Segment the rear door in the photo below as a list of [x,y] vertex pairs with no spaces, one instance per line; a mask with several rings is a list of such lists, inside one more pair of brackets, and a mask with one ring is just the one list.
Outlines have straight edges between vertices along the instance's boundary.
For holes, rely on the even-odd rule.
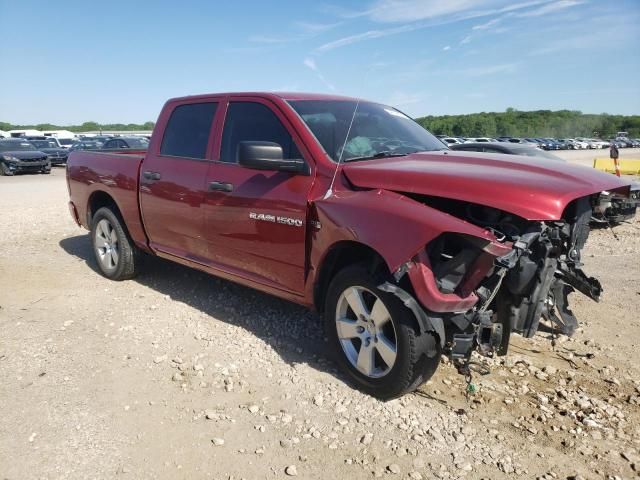
[[140,178],[140,204],[144,224],[151,248],[176,256],[203,263],[206,256],[206,243],[203,238],[205,185],[211,157],[211,149],[215,141],[212,134],[218,110],[219,98],[200,100],[195,103],[187,101],[176,102],[165,107],[156,132],[164,132],[162,138],[154,138],[141,167]]
[[258,170],[241,167],[237,162],[237,152],[240,141],[272,141],[282,146],[285,159],[304,158],[309,166],[309,155],[297,134],[277,106],[265,99],[254,97],[231,97],[227,107],[218,159],[211,164],[207,178],[208,191],[206,197],[205,231],[210,261],[227,271],[273,287],[295,293],[303,293],[304,285],[306,228],[307,224],[307,201],[313,178],[313,169],[307,174],[294,174],[285,172]]

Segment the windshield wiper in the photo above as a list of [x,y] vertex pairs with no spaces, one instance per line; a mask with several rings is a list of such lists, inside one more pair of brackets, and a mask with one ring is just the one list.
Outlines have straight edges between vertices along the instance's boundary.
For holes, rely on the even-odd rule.
[[344,160],[344,162],[357,161],[373,159],[379,158],[383,158],[400,157],[408,155],[407,153],[394,153],[390,151],[382,151],[373,155],[367,156],[355,157],[349,158]]

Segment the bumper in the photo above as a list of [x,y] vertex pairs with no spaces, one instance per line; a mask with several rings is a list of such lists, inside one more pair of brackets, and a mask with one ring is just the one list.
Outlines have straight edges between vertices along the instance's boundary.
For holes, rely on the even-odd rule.
[[65,165],[67,162],[67,157],[47,157],[50,162],[51,166]]
[[76,208],[73,202],[69,201],[68,204],[69,211],[75,223],[80,227],[81,225],[79,218],[79,216]]
[[38,172],[44,170],[50,170],[52,164],[47,160],[45,161],[20,161],[4,162],[11,172],[15,173],[28,172]]

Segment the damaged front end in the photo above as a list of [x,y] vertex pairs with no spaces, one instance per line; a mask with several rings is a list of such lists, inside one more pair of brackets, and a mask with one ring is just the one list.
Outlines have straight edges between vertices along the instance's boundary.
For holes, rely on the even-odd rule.
[[444,233],[432,241],[410,261],[395,272],[396,285],[386,283],[379,288],[395,293],[416,314],[422,329],[437,334],[444,352],[458,360],[468,359],[474,350],[486,356],[507,354],[511,332],[517,332],[528,338],[536,334],[543,320],[550,332],[572,335],[579,324],[568,306],[568,294],[578,291],[596,301],[600,299],[602,288],[599,282],[582,271],[581,252],[588,238],[594,198],[584,197],[573,201],[566,208],[562,219],[555,221],[531,221],[493,208],[452,200],[421,196],[413,199],[494,233],[495,241],[457,233]]

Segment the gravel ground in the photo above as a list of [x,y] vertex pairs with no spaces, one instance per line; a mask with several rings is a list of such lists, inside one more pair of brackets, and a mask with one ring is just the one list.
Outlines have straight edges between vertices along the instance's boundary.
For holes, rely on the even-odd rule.
[[148,258],[143,274],[131,282],[110,282],[97,273],[86,232],[77,228],[69,217],[63,169],[55,169],[52,175],[0,177],[0,203],[3,207],[0,229],[0,393],[0,478],[247,479],[300,477],[305,479],[370,478],[448,479],[465,478],[637,478],[640,470],[640,316],[640,221],[614,230],[595,230],[585,252],[586,272],[600,278],[606,291],[601,304],[573,294],[573,310],[583,326],[572,339],[561,337],[553,351],[546,334],[529,340],[515,337],[508,357],[486,363],[491,373],[473,378],[479,391],[467,400],[464,381],[444,359],[435,377],[416,393],[385,404],[351,389],[326,356],[318,317],[300,307],[159,259]]

